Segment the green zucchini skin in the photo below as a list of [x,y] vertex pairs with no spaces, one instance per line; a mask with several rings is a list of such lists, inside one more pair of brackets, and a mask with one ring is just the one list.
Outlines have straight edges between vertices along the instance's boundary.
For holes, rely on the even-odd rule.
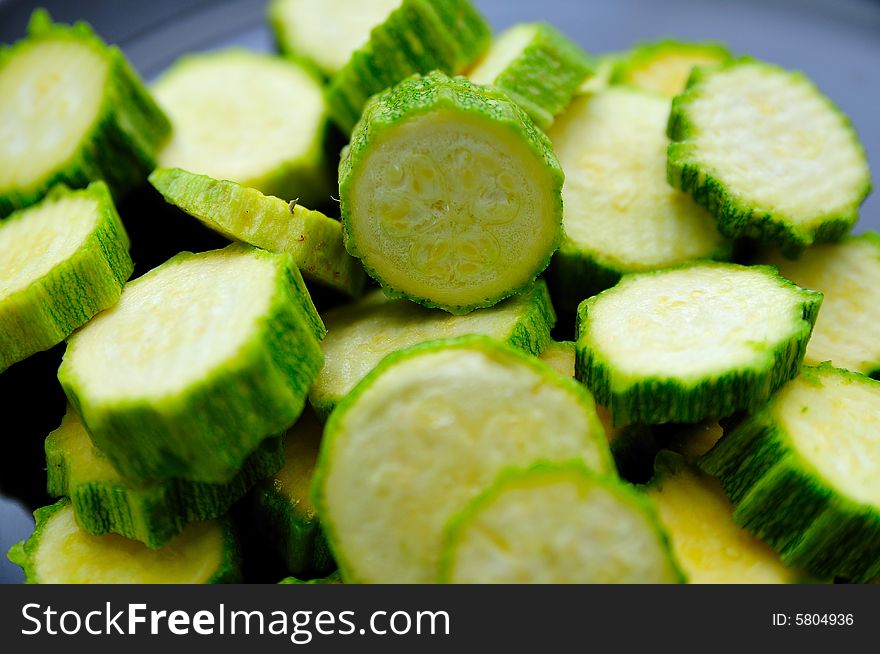
[[53,23],[46,10],[38,9],[32,15],[28,27],[28,37],[12,46],[0,50],[0,68],[21,49],[38,46],[42,41],[61,40],[75,41],[88,46],[108,62],[109,70],[102,105],[98,116],[80,142],[80,146],[68,161],[48,172],[30,187],[0,190],[0,218],[19,208],[28,206],[38,201],[56,184],[64,184],[73,188],[83,188],[93,181],[104,180],[116,199],[144,182],[149,172],[155,167],[157,150],[171,133],[171,125],[119,48],[105,44],[85,22],[79,22],[71,26]]
[[[119,298],[123,286],[133,271],[133,263],[129,255],[129,239],[105,182],[93,182],[87,189],[74,191],[59,185],[50,191],[42,203],[64,203],[66,197],[92,197],[97,203],[99,216],[94,229],[79,249],[69,259],[59,262],[46,274],[25,288],[6,298],[0,305],[0,372],[33,354],[47,350],[60,343],[97,313],[115,304]],[[4,222],[27,219],[27,208],[8,216]],[[44,252],[33,256],[45,256]]]
[[[615,388],[613,366],[581,340],[582,326],[586,323],[592,306],[606,293],[614,292],[612,288],[582,302],[578,309],[576,377],[589,388],[598,404],[611,408],[615,427],[634,424],[657,425],[673,422],[694,423],[710,418],[729,416],[739,411],[752,410],[766,403],[770,396],[785,383],[796,376],[803,360],[822,301],[822,294],[801,289],[785,279],[785,284],[799,291],[803,298],[801,305],[802,324],[790,337],[777,345],[768,356],[772,362],[766,368],[736,370],[691,384],[675,379],[650,378],[637,381],[621,390]],[[641,273],[648,275],[689,268],[685,265],[656,273]],[[776,268],[768,268],[776,275]]]
[[[242,497],[259,481],[276,472],[284,463],[283,441],[278,437],[267,439],[250,455],[234,478],[228,484],[216,485],[178,480],[170,480],[139,489],[131,488],[118,478],[95,478],[77,482],[71,473],[72,463],[70,455],[52,432],[48,436],[45,443],[48,494],[53,497],[68,497],[73,505],[78,525],[87,533],[98,536],[107,533],[116,533],[130,539],[139,541],[153,549],[161,548],[183,531],[190,522],[215,519],[226,514],[233,504]],[[78,420],[77,416],[66,416],[65,420]]]
[[[790,442],[791,437],[773,420],[769,405],[726,426],[724,437],[706,454],[697,460],[697,466],[705,472],[718,478],[735,508],[733,520],[776,550],[787,565],[804,569],[821,579],[842,577],[856,583],[867,583],[880,576],[880,511],[850,499],[837,492],[818,474],[809,474],[812,468],[800,456]],[[856,380],[868,380],[862,375],[824,365],[817,368],[804,367],[802,374],[814,376],[824,368]]]
[[340,572],[336,571],[325,577],[313,579],[305,581],[292,576],[286,578],[279,582],[279,585],[317,585],[338,584],[342,584],[344,583]]
[[[228,247],[250,250],[254,256],[274,258],[278,263],[278,273],[273,304],[246,344],[222,366],[211,371],[211,377],[186,389],[179,395],[162,402],[151,399],[131,400],[118,403],[93,403],[83,389],[83,382],[69,363],[72,342],[69,346],[57,375],[70,403],[83,420],[95,444],[131,486],[140,487],[158,481],[177,478],[215,484],[229,483],[254,449],[268,436],[281,432],[294,422],[304,408],[309,387],[322,366],[323,356],[320,347],[325,331],[300,274],[289,255],[272,254],[234,243]],[[204,255],[180,253],[168,263]],[[160,274],[162,266],[148,274]]]
[[[736,67],[756,63],[755,58],[739,57],[723,65],[707,69],[695,69],[688,81],[685,91],[673,99],[667,133],[672,142],[668,147],[667,178],[671,185],[691,194],[697,203],[709,210],[716,218],[719,231],[729,238],[748,237],[779,246],[783,253],[790,258],[797,258],[804,249],[813,243],[838,241],[848,234],[858,219],[860,205],[871,192],[871,183],[869,175],[861,190],[846,209],[835,215],[828,216],[814,227],[806,227],[795,224],[784,215],[772,210],[757,208],[740,200],[736,192],[708,170],[691,159],[688,142],[699,130],[689,115],[689,103],[698,96],[700,84],[707,76]],[[823,96],[829,110],[837,114],[844,126],[851,132],[854,145],[867,160],[850,119],[832,101]],[[812,87],[816,94],[821,94],[820,90],[801,73],[789,73]],[[761,62],[762,66],[779,71],[784,69]]]
[[[70,505],[70,499],[62,498],[54,504],[38,509],[34,512],[35,528],[30,537],[14,545],[7,554],[9,560],[24,570],[26,584],[41,584],[35,565],[34,558],[39,547],[42,534],[49,520],[54,514]],[[224,518],[221,523],[223,530],[223,553],[220,564],[205,584],[232,584],[241,582],[240,565],[241,567],[240,553],[233,523],[229,518]]]
[[[455,315],[463,315],[476,309],[490,307],[502,300],[526,290],[546,268],[563,238],[562,223],[562,189],[564,175],[547,136],[537,128],[525,112],[502,92],[493,88],[478,86],[461,77],[450,78],[441,72],[434,71],[424,76],[414,76],[376,96],[367,107],[351,137],[351,141],[341,160],[339,170],[340,203],[346,249],[353,256],[361,260],[367,273],[379,282],[388,297],[408,299],[429,308],[441,308]],[[524,283],[501,294],[466,306],[454,306],[433,301],[429,298],[413,296],[387,285],[370,265],[364,261],[364,256],[350,235],[352,217],[349,197],[357,171],[375,141],[387,130],[392,129],[410,117],[429,112],[439,108],[480,116],[505,125],[522,137],[523,141],[540,160],[552,178],[554,201],[553,208],[559,227],[551,249]]]
[[491,39],[490,27],[468,0],[403,0],[400,6],[381,24],[372,31],[369,42],[354,53],[348,64],[332,78],[326,92],[331,118],[345,134],[351,133],[369,99],[374,95],[398,83],[414,74],[425,74],[437,69],[451,75],[461,73],[486,51]]

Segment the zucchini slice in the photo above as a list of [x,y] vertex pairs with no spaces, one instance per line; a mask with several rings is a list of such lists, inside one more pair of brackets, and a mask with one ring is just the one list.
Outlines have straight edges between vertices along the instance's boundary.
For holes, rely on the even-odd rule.
[[870,375],[880,372],[880,235],[871,232],[847,239],[837,244],[820,244],[809,249],[796,261],[790,260],[775,252],[765,257],[764,262],[777,266],[781,274],[803,287],[818,289],[825,295],[821,316],[816,325],[804,361],[812,366],[830,360],[835,366]]
[[10,47],[0,47],[0,217],[36,202],[55,184],[62,183],[76,188],[85,187],[91,181],[104,180],[117,196],[143,182],[155,162],[155,152],[171,132],[169,123],[119,49],[106,44],[83,22],[70,26],[54,23],[43,9],[32,14],[27,37]]
[[[575,374],[575,362],[576,356],[575,343],[571,341],[564,341],[560,342],[552,341],[540,352],[539,358],[565,378],[574,378]],[[603,415],[599,412],[600,421]]]
[[681,456],[665,450],[657,458],[655,476],[646,490],[669,536],[673,550],[686,575],[688,582],[694,584],[777,584],[796,583],[804,578],[800,572],[784,565],[777,554],[765,544],[734,523],[733,509],[718,481],[689,466]]
[[329,78],[341,70],[350,59],[353,53],[368,42],[371,30],[402,4],[400,0],[362,0],[355,2],[348,0],[271,0],[268,9],[268,18],[280,53],[308,61]]
[[539,354],[550,341],[550,331],[557,320],[544,281],[538,281],[530,289],[489,309],[478,310],[464,316],[454,316],[442,311],[428,309],[402,299],[389,299],[379,290],[372,292],[357,303],[328,311],[324,316],[328,334],[323,343],[324,365],[309,393],[311,403],[321,417],[326,417],[343,397],[388,354],[423,342],[472,334],[485,334],[532,354]]
[[725,430],[725,436],[699,463],[701,469],[719,478],[735,507],[734,520],[773,547],[788,565],[808,570],[820,578],[844,577],[853,582],[868,582],[880,575],[880,407],[880,382],[856,373],[824,365],[804,368],[799,376],[781,389],[768,405]]
[[304,407],[307,391],[322,365],[319,341],[325,331],[299,273],[289,256],[270,253],[235,243],[224,249],[198,254],[182,253],[126,286],[119,302],[70,338],[58,376],[73,407],[81,417],[94,442],[129,485],[138,487],[158,480],[177,479],[217,484],[229,483],[249,456],[266,437],[278,434],[295,422]]
[[663,40],[658,42],[641,44],[617,61],[611,76],[611,83],[628,85],[654,92],[672,98],[683,91],[694,67],[709,67],[724,64],[731,60],[732,56],[730,52],[724,45],[717,43],[686,42],[671,40]]
[[13,546],[8,555],[10,560],[23,568],[28,584],[200,584],[233,583],[240,581],[238,548],[231,521],[227,519],[192,523],[173,541],[161,549],[150,549],[141,543],[115,534],[96,536],[88,534],[79,527],[69,500],[61,499],[55,504],[38,510],[34,513],[36,524],[33,534],[25,541]]
[[279,582],[279,585],[316,585],[339,584],[343,583],[340,572],[336,571],[325,577],[305,581],[292,576],[286,578]]
[[49,496],[70,497],[78,525],[84,531],[95,536],[113,532],[156,549],[165,546],[191,522],[217,518],[227,513],[230,507],[259,481],[276,472],[284,463],[284,449],[280,438],[269,438],[259,445],[230,483],[217,485],[171,480],[139,489],[130,487],[119,475],[101,451],[95,447],[76,413],[69,408],[60,426],[47,437],[45,444]]
[[436,581],[445,524],[508,467],[525,467],[536,463],[578,460],[602,473],[612,473],[613,465],[590,395],[574,381],[562,377],[535,358],[485,336],[467,336],[456,339],[426,343],[388,356],[341,401],[328,420],[315,474],[313,497],[345,582],[378,583],[428,583]]
[[46,350],[61,342],[98,312],[116,303],[126,280],[134,269],[128,250],[129,239],[104,182],[94,182],[85,190],[71,191],[61,186],[55,187],[40,204],[19,210],[0,222],[0,372],[35,353]]
[[401,0],[398,6],[378,25],[374,27],[366,44],[356,50],[348,61],[331,80],[326,90],[331,117],[344,134],[351,134],[370,98],[374,95],[416,74],[425,74],[437,70],[451,75],[461,73],[472,65],[488,49],[491,39],[490,28],[469,0]]
[[674,99],[669,121],[668,178],[671,184],[692,194],[695,200],[715,214],[720,231],[730,237],[747,236],[780,246],[786,255],[795,255],[814,242],[837,240],[849,231],[858,219],[858,208],[872,188],[866,154],[850,121],[805,75],[743,57],[723,66],[694,70],[685,92]]
[[755,408],[766,402],[775,390],[798,373],[822,299],[821,293],[802,289],[778,275],[773,267],[717,263],[700,263],[665,271],[627,276],[616,286],[582,303],[578,311],[577,377],[590,388],[599,403],[610,408],[615,425],[679,422],[693,423]]
[[292,61],[238,49],[184,56],[153,85],[153,93],[174,124],[174,136],[159,153],[159,166],[176,167],[217,178],[234,181],[272,196],[300,199],[307,204],[315,205],[329,198],[330,188],[323,144],[327,121],[327,108],[320,81],[309,69]]
[[306,278],[353,297],[360,296],[367,278],[358,262],[346,252],[343,244],[341,223],[319,212],[306,209],[295,201],[288,203],[274,196],[267,196],[255,189],[245,187],[234,182],[216,180],[208,176],[195,174],[179,169],[157,169],[149,176],[149,181],[167,201],[197,219],[209,228],[233,240],[241,241],[274,252],[289,252],[301,272]]
[[390,295],[460,314],[491,305],[527,287],[546,267],[561,238],[563,175],[548,139],[516,104],[500,91],[436,72],[423,77],[414,77],[378,96],[367,108],[340,165],[340,199],[347,248]]
[[462,514],[453,519],[447,531],[441,563],[441,580],[448,583],[489,584],[573,584],[680,583],[683,578],[669,548],[668,542],[648,502],[639,494],[619,481],[599,476],[579,464],[539,465],[527,470],[507,471],[487,490],[470,503]]
[[272,544],[284,561],[288,573],[295,575],[306,573],[326,574],[335,567],[315,509],[310,496],[310,489],[323,431],[323,427],[311,410],[306,409],[296,424],[284,436],[285,464],[273,476],[258,486],[255,492],[255,517],[266,542]]
[[711,215],[685,194],[669,186],[664,177],[668,140],[663,131],[669,112],[669,101],[653,93],[622,87],[612,87],[576,99],[549,133],[566,176],[563,192],[565,238],[554,259],[549,278],[555,301],[564,309],[573,310],[581,300],[614,285],[623,274],[673,267],[693,259],[727,259],[731,253],[731,243],[721,236]]
[[611,77],[618,62],[623,55],[620,53],[604,53],[593,58],[592,65],[593,73],[585,79],[576,92],[576,96],[587,95],[603,90],[609,86]]
[[515,25],[497,37],[487,54],[467,75],[474,83],[494,86],[502,90],[529,114],[538,126],[545,130],[553,124],[555,118],[564,110],[579,87],[592,72],[591,62],[587,54],[575,43],[547,23],[524,23]]

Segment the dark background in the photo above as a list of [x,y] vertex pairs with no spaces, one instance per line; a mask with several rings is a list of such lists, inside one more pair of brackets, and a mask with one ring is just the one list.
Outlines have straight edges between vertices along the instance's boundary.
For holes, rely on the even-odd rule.
[[[500,30],[518,21],[547,20],[574,38],[592,53],[622,50],[636,42],[666,37],[695,40],[717,40],[727,43],[732,50],[805,71],[853,120],[876,171],[880,165],[880,2],[871,0],[604,0],[476,0],[495,28]],[[107,41],[119,44],[144,77],[151,80],[183,52],[238,45],[266,51],[272,44],[264,22],[264,0],[47,0],[40,2],[0,0],[0,42],[8,43],[22,37],[29,14],[35,6],[46,6],[58,21],[88,20]],[[0,475],[27,490],[16,494],[37,503],[33,490],[44,483],[38,457],[43,436],[59,423],[64,403],[53,374],[64,346],[12,367],[0,379]],[[21,581],[20,570],[5,560],[6,549],[29,533],[34,523],[22,505],[0,495],[0,582]],[[880,230],[880,192],[867,200],[857,231]],[[880,187],[876,172],[874,186]]]

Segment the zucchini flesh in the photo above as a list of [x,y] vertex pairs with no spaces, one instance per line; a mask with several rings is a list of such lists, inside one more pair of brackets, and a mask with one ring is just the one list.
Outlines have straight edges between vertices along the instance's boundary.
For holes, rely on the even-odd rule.
[[428,309],[402,299],[388,299],[378,290],[369,294],[360,302],[328,311],[324,317],[329,332],[323,343],[324,365],[309,393],[311,403],[320,415],[326,417],[337,403],[388,354],[426,341],[472,334],[485,334],[533,354],[538,354],[550,340],[550,333],[556,318],[544,281],[538,281],[531,288],[488,309],[478,310],[464,316],[454,316],[442,311]]
[[880,372],[880,259],[880,235],[872,232],[847,239],[837,244],[822,244],[812,247],[797,260],[793,261],[774,253],[764,258],[764,262],[777,266],[782,274],[801,286],[821,290],[825,296],[821,317],[817,322],[804,361],[812,366],[830,360],[835,366],[870,375]]
[[445,524],[508,467],[522,467],[541,462],[578,461],[602,473],[612,473],[613,465],[590,395],[574,381],[565,379],[534,358],[482,335],[422,344],[386,357],[333,411],[326,426],[313,488],[314,500],[344,580],[365,583],[428,583],[436,581]]
[[308,210],[295,201],[290,203],[233,182],[216,180],[208,176],[195,174],[179,169],[157,169],[149,176],[149,181],[167,200],[208,227],[233,240],[242,241],[273,252],[289,252],[293,257],[294,262],[306,278],[354,297],[362,292],[367,277],[358,262],[344,251],[341,223],[316,211]]
[[442,563],[442,581],[454,583],[517,583],[521,584],[600,583],[679,583],[682,578],[665,536],[649,504],[637,493],[620,482],[595,475],[581,465],[537,466],[527,471],[510,471],[470,504],[448,529]]
[[460,314],[493,304],[527,287],[545,268],[561,237],[563,175],[547,138],[518,106],[499,91],[435,72],[423,77],[414,77],[378,96],[369,106],[340,165],[340,199],[347,248],[390,295]]
[[9,559],[23,568],[28,584],[195,584],[234,583],[240,580],[238,547],[229,519],[192,523],[182,534],[164,548],[157,550],[148,548],[141,543],[113,534],[94,536],[82,531],[77,524],[72,506],[66,498],[53,505],[35,511],[36,527],[31,537],[15,546],[9,552]]
[[870,173],[864,150],[848,118],[805,76],[745,57],[719,67],[695,70],[684,93],[674,99],[669,121],[668,178],[671,184],[687,192],[715,215],[720,230],[729,237],[748,236],[779,246],[787,255],[795,255],[814,242],[837,240],[850,230],[858,218],[858,208],[871,189]]
[[610,84],[611,77],[618,62],[623,55],[619,53],[606,53],[595,57],[592,64],[593,74],[587,77],[577,90],[576,96],[586,95],[600,91],[608,87]]
[[843,577],[853,582],[868,582],[880,575],[880,464],[877,417],[880,413],[880,382],[855,373],[826,365],[804,368],[799,376],[781,389],[768,405],[725,430],[725,437],[698,462],[703,470],[719,478],[735,507],[734,520],[773,547],[787,564],[808,570],[820,578]]
[[775,390],[798,373],[822,299],[821,293],[802,289],[777,274],[775,268],[718,263],[698,263],[675,269],[627,276],[615,287],[581,303],[578,314],[577,377],[590,388],[599,403],[609,407],[616,425],[680,422],[692,423],[755,408],[766,402]]
[[284,436],[285,463],[279,470],[257,487],[255,494],[255,513],[259,527],[264,535],[266,542],[271,543],[283,560],[289,574],[296,575],[307,573],[325,574],[336,566],[331,556],[315,509],[310,496],[310,489],[323,431],[323,427],[313,412],[307,409],[294,426]]
[[353,3],[349,0],[273,0],[269,3],[268,16],[279,50],[284,54],[309,61],[327,76],[332,76],[342,69],[355,51],[367,43],[372,29],[388,17],[390,13],[401,5],[401,0],[364,0]]
[[545,130],[553,124],[555,117],[563,111],[579,87],[592,72],[591,63],[587,54],[575,43],[546,23],[528,23],[513,26],[498,37],[486,55],[467,76],[477,84],[496,86],[506,93],[529,114],[538,126]]
[[[552,341],[540,353],[539,358],[561,375],[567,378],[573,378],[575,375],[575,362],[576,356],[575,343],[570,341],[564,341],[560,342]],[[602,419],[602,413],[599,407],[597,407],[600,419]]]
[[658,95],[625,87],[612,87],[576,99],[549,133],[566,176],[563,192],[565,238],[554,259],[549,278],[557,302],[573,310],[581,300],[614,285],[623,274],[667,268],[696,259],[727,259],[731,253],[731,245],[719,232],[711,215],[685,194],[669,186],[664,177],[668,140],[663,131],[669,114],[669,101]]
[[354,52],[349,60],[331,80],[327,88],[327,96],[332,119],[345,134],[350,134],[372,96],[416,74],[425,74],[437,70],[450,75],[461,73],[473,64],[488,48],[491,38],[490,28],[469,0],[401,0],[398,7],[381,23],[374,27],[366,44]]
[[137,489],[127,485],[100,450],[95,447],[76,413],[69,408],[60,426],[47,437],[45,445],[49,495],[56,497],[70,497],[78,526],[89,535],[100,535],[112,532],[133,540],[138,540],[154,550],[165,546],[192,522],[217,518],[227,513],[230,507],[259,481],[276,472],[284,464],[284,449],[280,438],[270,438],[259,445],[229,484],[217,485],[172,480]]
[[640,45],[618,61],[614,69],[611,79],[612,83],[628,85],[654,92],[672,98],[682,92],[694,67],[709,67],[727,63],[732,57],[730,51],[719,43],[695,43],[670,40],[664,40],[659,42]]
[[0,372],[33,354],[50,348],[59,343],[98,312],[114,304],[118,299],[125,281],[134,269],[128,252],[129,239],[104,182],[94,182],[86,190],[72,191],[58,186],[39,204],[15,212],[0,223]]
[[273,196],[300,199],[308,205],[327,200],[330,190],[324,155],[323,143],[327,120],[327,109],[320,81],[306,68],[292,61],[237,49],[184,56],[153,85],[153,93],[174,124],[174,135],[159,154],[159,166],[176,167],[215,178],[234,181]]
[[104,180],[117,196],[141,183],[155,164],[155,151],[170,134],[170,125],[118,48],[107,46],[84,22],[70,26],[53,23],[46,11],[38,10],[33,13],[26,38],[0,52],[0,217],[36,202],[55,184],[62,183],[75,188],[87,186],[90,181]]
[[718,481],[690,467],[682,457],[667,451],[660,454],[657,460],[657,471],[647,491],[669,536],[676,557],[686,574],[688,583],[697,584],[781,584],[798,582],[802,577],[799,572],[784,565],[777,554],[765,544],[734,523],[732,507]]
[[308,388],[322,365],[320,339],[325,332],[299,273],[289,256],[270,253],[235,243],[222,250],[197,254],[182,253],[126,286],[119,302],[70,338],[58,376],[73,407],[81,417],[94,442],[126,481],[135,487],[170,478],[217,484],[228,483],[251,453],[266,437],[280,433],[296,420],[304,406]]

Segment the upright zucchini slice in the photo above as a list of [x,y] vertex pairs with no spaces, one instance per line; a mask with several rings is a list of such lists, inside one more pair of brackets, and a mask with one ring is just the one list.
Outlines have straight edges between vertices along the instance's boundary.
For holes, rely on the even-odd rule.
[[616,286],[582,303],[579,309],[577,377],[593,391],[598,402],[610,408],[615,425],[638,423],[695,422],[761,406],[779,386],[797,375],[822,299],[821,293],[805,290],[782,278],[770,267],[746,267],[733,264],[703,263],[666,271],[627,276]]
[[129,239],[104,182],[94,182],[86,190],[72,191],[58,186],[39,204],[16,212],[0,223],[0,373],[15,362],[58,344],[98,312],[114,304],[119,298],[123,285],[132,272],[133,264],[128,252]]
[[572,380],[564,379],[538,360],[482,335],[422,344],[386,357],[335,409],[326,426],[313,488],[315,502],[345,581],[368,583],[427,583],[435,581],[446,523],[508,467],[527,467],[540,462],[580,461],[603,474],[612,472],[612,463],[590,394]]
[[378,280],[389,294],[458,313],[489,306],[525,288],[544,270],[561,237],[563,175],[548,139],[539,131],[525,113],[500,91],[436,72],[423,77],[414,77],[380,95],[370,104],[352,137],[351,144],[340,165],[340,200],[348,251],[363,261],[368,273]]
[[680,455],[665,450],[657,457],[655,476],[647,490],[671,541],[673,550],[687,577],[688,583],[701,584],[747,584],[796,583],[804,577],[799,572],[784,565],[772,549],[734,523],[732,507],[718,481],[690,467]]
[[118,48],[108,46],[83,22],[72,26],[53,24],[46,11],[38,10],[32,15],[28,37],[7,48],[0,47],[0,217],[36,202],[57,182],[80,188],[95,180],[105,180],[115,194],[120,194],[141,183],[154,166],[156,150],[170,134],[170,125]]
[[880,235],[872,232],[847,239],[837,244],[825,244],[814,246],[804,253],[800,259],[793,261],[774,253],[764,258],[765,262],[777,266],[783,275],[804,287],[818,289],[825,295],[821,317],[817,322],[804,361],[815,365],[829,360],[836,366],[869,375],[880,372]]
[[270,438],[259,445],[230,483],[218,485],[171,480],[138,489],[130,487],[109,462],[102,452],[95,447],[76,413],[69,408],[61,425],[47,437],[45,445],[49,496],[71,498],[78,526],[88,534],[99,535],[111,532],[142,542],[151,548],[161,548],[183,531],[190,522],[213,519],[221,516],[256,483],[279,470],[284,462],[284,450],[280,437]]
[[540,465],[525,471],[509,471],[470,504],[451,524],[447,532],[441,566],[441,581],[455,583],[584,584],[597,583],[678,583],[684,580],[670,551],[667,540],[649,504],[636,492],[619,481],[598,476],[579,464],[550,466]]
[[313,412],[307,409],[296,424],[284,436],[285,463],[283,467],[257,487],[255,494],[255,517],[267,543],[271,543],[283,560],[289,573],[295,575],[306,573],[326,574],[335,567],[315,509],[310,496],[311,483],[323,432],[323,427]]
[[195,174],[179,169],[158,169],[149,176],[150,182],[168,201],[215,231],[233,240],[242,241],[273,252],[289,252],[300,271],[306,278],[352,296],[360,296],[367,277],[358,263],[344,249],[341,223],[316,211],[309,210],[294,201],[290,203],[229,181],[218,181],[208,176]]
[[351,133],[369,99],[374,95],[416,74],[424,74],[437,70],[451,75],[461,73],[472,65],[488,48],[491,38],[490,28],[468,0],[401,0],[387,18],[373,29],[367,43],[354,52],[348,61],[329,83],[327,94],[331,117],[345,134]]
[[663,40],[658,42],[642,44],[617,61],[611,77],[611,83],[628,85],[658,93],[671,98],[680,94],[685,88],[689,77],[694,67],[709,67],[724,64],[731,60],[732,55],[726,47],[717,43],[684,42],[672,40]]
[[442,311],[427,309],[402,299],[388,299],[378,289],[357,303],[328,311],[324,317],[329,332],[323,343],[324,365],[310,391],[310,401],[320,415],[326,416],[349,391],[388,354],[426,341],[472,334],[483,334],[508,343],[532,354],[539,354],[550,340],[550,332],[556,319],[544,281],[538,281],[530,289],[489,309],[478,310],[464,316],[454,316]]
[[858,218],[858,208],[870,191],[871,183],[866,155],[850,122],[831,101],[805,76],[745,57],[720,67],[695,70],[684,93],[674,99],[668,129],[672,142],[668,150],[668,178],[671,184],[689,193],[716,216],[720,230],[730,237],[749,236],[779,245],[787,255],[795,254],[816,241],[834,241],[849,231]]
[[228,179],[270,195],[286,198],[299,198],[307,204],[316,204],[327,199],[330,189],[325,166],[323,143],[327,119],[321,83],[308,69],[294,62],[267,55],[234,49],[182,57],[153,87],[156,98],[169,115],[174,126],[174,136],[158,155],[161,167],[176,167],[220,179]]
[[141,543],[113,534],[94,536],[85,532],[77,525],[73,508],[67,498],[35,512],[36,528],[31,536],[11,549],[8,555],[10,560],[24,569],[27,583],[34,584],[199,584],[234,583],[240,580],[238,547],[230,521],[226,519],[191,524],[173,541],[162,549],[149,549]]
[[670,187],[664,177],[668,140],[664,133],[670,103],[661,96],[635,89],[612,87],[577,99],[549,133],[566,176],[563,192],[565,238],[551,268],[550,280],[555,299],[562,308],[573,310],[581,300],[614,285],[626,273],[668,268],[695,259],[724,259],[731,255],[730,243],[719,234],[712,216],[685,194]]
[[126,286],[118,303],[71,337],[58,375],[67,395],[95,442],[127,483],[136,486],[173,478],[217,484],[230,482],[249,455],[266,437],[280,433],[296,420],[304,406],[307,390],[323,363],[319,342],[324,330],[299,273],[289,256],[270,253],[237,243],[220,250],[199,254],[183,253]]
[[360,0],[356,2],[349,0],[270,0],[268,16],[279,50],[284,54],[307,60],[315,66],[326,76],[332,76],[342,69],[355,51],[367,43],[372,29],[384,20],[401,5],[401,0]]
[[821,578],[844,577],[854,582],[868,582],[880,575],[880,440],[880,382],[858,374],[824,365],[816,368],[805,367],[799,376],[781,389],[768,405],[727,430],[723,439],[698,463],[703,470],[718,477],[734,505],[736,522],[772,546],[787,564],[808,570]]
[[498,37],[486,55],[467,76],[477,84],[496,86],[506,93],[529,114],[538,126],[546,130],[553,124],[555,117],[564,110],[577,90],[592,71],[590,59],[578,45],[546,23],[524,23],[513,26]]

